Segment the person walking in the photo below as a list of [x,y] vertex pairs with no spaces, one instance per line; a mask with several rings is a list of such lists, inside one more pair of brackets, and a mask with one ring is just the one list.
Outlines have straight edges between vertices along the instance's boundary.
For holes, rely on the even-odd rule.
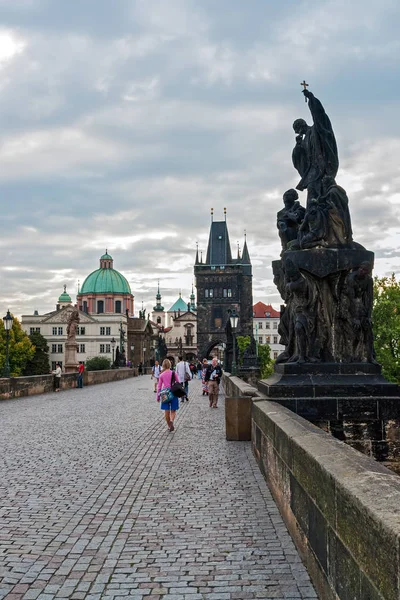
[[138,366],[138,372],[139,376],[142,375],[143,375],[143,365],[141,361]]
[[196,366],[198,374],[198,379],[201,380],[202,378],[202,363],[199,361],[198,361]]
[[222,368],[218,363],[218,359],[214,357],[211,364],[206,370],[205,379],[208,383],[208,387],[209,405],[213,408],[217,408],[218,399],[219,391],[219,386],[222,376]]
[[60,386],[62,371],[60,363],[56,363],[56,369],[52,371],[52,372],[54,376],[54,386],[55,392],[59,392],[60,390]]
[[207,395],[208,397],[208,382],[206,382],[205,377],[208,366],[208,362],[206,358],[203,359],[201,375],[202,385],[202,396]]
[[185,396],[182,397],[181,402],[188,401],[188,384],[192,377],[189,365],[187,361],[183,361],[183,357],[179,355],[177,364],[175,370],[179,377],[179,381],[184,383]]
[[[164,359],[162,366],[162,372],[158,379],[157,392],[157,401],[160,402],[160,392],[165,389],[170,389],[174,383],[180,383],[179,377],[176,372],[171,370],[171,363],[168,359]],[[165,411],[165,417],[168,427],[171,432],[174,431],[174,423],[176,412],[179,408],[179,400],[177,396],[172,396],[172,399],[167,401],[161,401],[160,408]]]
[[153,377],[155,381],[154,386],[154,392],[158,392],[157,391],[158,380],[161,374],[161,368],[158,361],[156,360],[154,365],[152,368],[152,377]]
[[84,363],[81,361],[80,360],[78,367],[77,386],[77,388],[82,389],[83,387],[83,379],[84,367]]

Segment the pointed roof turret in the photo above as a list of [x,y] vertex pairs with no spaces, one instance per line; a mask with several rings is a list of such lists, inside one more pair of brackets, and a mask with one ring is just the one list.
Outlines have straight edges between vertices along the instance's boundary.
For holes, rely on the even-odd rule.
[[156,297],[156,306],[153,307],[153,311],[158,312],[162,312],[164,311],[164,307],[161,304],[161,296],[159,284],[159,280],[158,282],[158,287]]
[[212,221],[211,224],[206,261],[206,265],[224,265],[231,264],[232,262],[230,243],[227,225],[226,221]]
[[200,264],[199,261],[199,256],[198,243],[196,243],[196,252],[195,265]]
[[245,240],[242,255],[242,264],[249,265],[251,264],[251,262],[248,250],[247,243],[247,237],[245,232]]
[[191,312],[192,311],[196,311],[195,298],[194,290],[193,286],[193,282],[192,284],[192,291],[190,297],[190,304],[189,304]]

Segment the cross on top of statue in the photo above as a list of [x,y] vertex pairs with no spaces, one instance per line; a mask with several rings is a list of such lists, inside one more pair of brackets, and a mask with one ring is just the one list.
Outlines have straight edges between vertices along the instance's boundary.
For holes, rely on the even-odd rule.
[[[309,84],[305,82],[305,80],[302,81],[304,82],[302,82],[299,84],[303,86],[303,91],[307,90],[306,89],[309,85]],[[305,97],[305,102],[307,102],[307,100]]]

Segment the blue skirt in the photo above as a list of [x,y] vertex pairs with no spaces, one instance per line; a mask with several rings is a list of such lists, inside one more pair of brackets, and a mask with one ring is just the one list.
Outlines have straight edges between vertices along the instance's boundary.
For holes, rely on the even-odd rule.
[[170,410],[175,411],[179,409],[179,398],[175,396],[174,396],[172,400],[166,402],[162,402],[160,408],[163,410]]

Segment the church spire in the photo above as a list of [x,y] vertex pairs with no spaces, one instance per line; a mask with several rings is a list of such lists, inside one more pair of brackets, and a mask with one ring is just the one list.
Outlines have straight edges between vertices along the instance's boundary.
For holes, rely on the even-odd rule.
[[196,242],[196,252],[195,265],[199,264],[199,257],[198,242]]
[[195,298],[194,290],[193,286],[193,282],[192,284],[192,289],[190,297],[190,310],[192,311],[196,311]]
[[242,264],[249,265],[251,265],[251,262],[248,250],[247,243],[247,235],[245,231],[244,236],[245,240],[242,254]]
[[164,311],[164,307],[161,304],[161,295],[160,291],[159,280],[158,281],[158,285],[156,297],[156,306],[153,307],[153,311],[158,312],[162,312]]

